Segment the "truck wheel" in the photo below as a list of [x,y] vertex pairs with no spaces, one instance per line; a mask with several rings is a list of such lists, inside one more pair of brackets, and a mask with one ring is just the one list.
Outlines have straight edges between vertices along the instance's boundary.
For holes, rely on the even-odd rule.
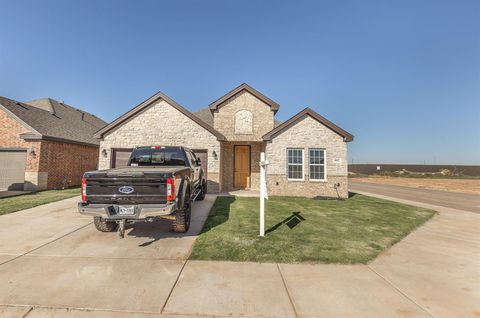
[[196,200],[201,201],[203,201],[205,198],[207,191],[207,186],[206,182],[202,185],[200,194],[198,195]]
[[190,225],[191,213],[191,202],[192,201],[188,200],[189,201],[184,203],[184,207],[175,214],[175,218],[173,221],[173,231],[179,233],[184,233],[188,231]]
[[117,230],[118,226],[116,222],[113,222],[104,220],[100,217],[94,217],[94,224],[97,230],[103,232],[113,232]]

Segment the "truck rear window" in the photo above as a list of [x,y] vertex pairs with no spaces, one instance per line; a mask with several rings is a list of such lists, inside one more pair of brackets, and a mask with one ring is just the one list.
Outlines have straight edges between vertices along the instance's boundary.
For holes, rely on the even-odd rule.
[[160,149],[156,148],[152,149],[146,148],[144,149],[136,149],[133,151],[129,160],[129,165],[132,166],[186,166],[186,158],[183,149],[170,148]]

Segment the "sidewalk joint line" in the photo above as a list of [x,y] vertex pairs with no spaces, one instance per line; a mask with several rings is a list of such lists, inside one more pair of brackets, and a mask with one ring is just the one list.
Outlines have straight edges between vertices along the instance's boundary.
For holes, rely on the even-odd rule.
[[285,289],[290,302],[294,312],[295,316],[295,317],[299,317],[294,302],[287,285],[286,282],[279,265],[277,262],[276,265],[283,283]]
[[163,314],[163,312],[177,284],[184,269],[188,261],[189,260],[185,260],[184,264],[183,264],[175,281],[160,311],[160,314]]
[[29,307],[28,311],[24,314],[23,314],[21,318],[25,318],[32,312],[34,308],[33,306],[29,306]]
[[418,303],[390,281],[378,272],[374,270],[374,269],[370,267],[370,264],[369,264],[365,266],[382,279],[391,286],[398,292],[409,300],[422,310],[432,317],[434,318],[438,318],[435,315],[425,308]]

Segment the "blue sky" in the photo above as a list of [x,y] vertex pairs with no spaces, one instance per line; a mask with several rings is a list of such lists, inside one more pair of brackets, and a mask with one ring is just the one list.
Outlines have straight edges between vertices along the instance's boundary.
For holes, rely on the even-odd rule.
[[244,81],[281,104],[277,119],[286,120],[307,105],[355,135],[355,141],[349,144],[349,162],[480,164],[480,1],[167,1],[0,1],[1,22],[0,35],[0,95],[23,101],[48,96],[84,109],[110,121],[160,90],[192,111],[201,109]]

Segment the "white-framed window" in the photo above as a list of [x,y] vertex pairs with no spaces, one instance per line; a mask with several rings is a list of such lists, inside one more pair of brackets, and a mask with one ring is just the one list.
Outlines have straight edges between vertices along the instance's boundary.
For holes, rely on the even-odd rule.
[[309,179],[313,181],[326,181],[326,160],[325,155],[326,157],[325,149],[311,148],[309,151]]
[[300,148],[287,148],[287,176],[288,180],[304,180],[304,149]]

